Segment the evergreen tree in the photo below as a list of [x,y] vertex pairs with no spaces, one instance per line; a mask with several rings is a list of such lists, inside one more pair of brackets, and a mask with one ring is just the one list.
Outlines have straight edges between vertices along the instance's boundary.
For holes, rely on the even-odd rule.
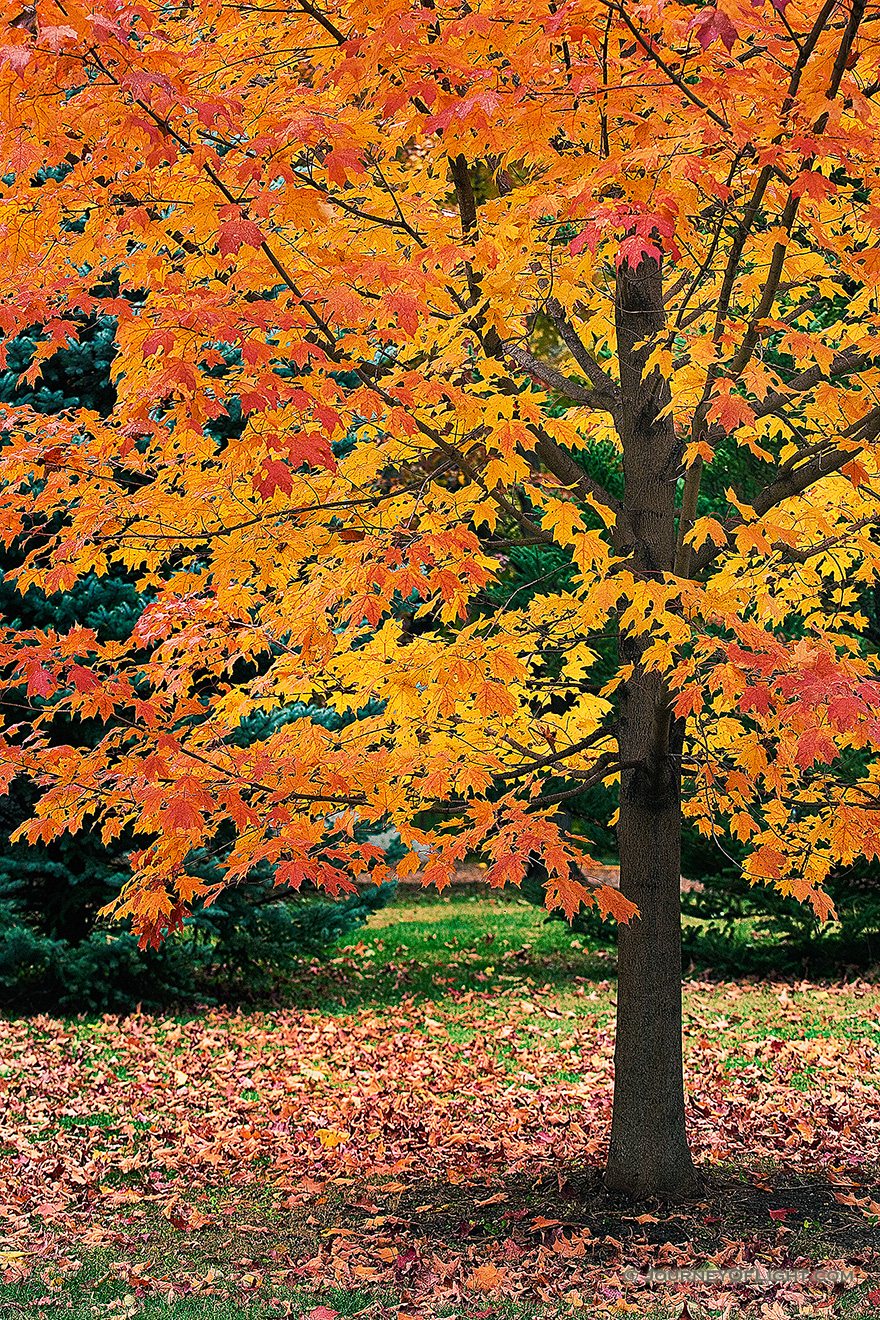
[[[328,902],[276,890],[269,869],[224,893],[221,902],[196,909],[183,939],[171,939],[159,950],[141,950],[129,930],[100,923],[99,910],[119,892],[129,875],[125,852],[135,844],[131,837],[105,843],[96,830],[44,844],[11,843],[10,836],[31,814],[38,793],[31,784],[18,779],[0,802],[0,998],[12,1006],[55,1003],[68,1010],[123,1011],[139,1003],[148,1008],[215,989],[227,994],[267,990],[277,973],[330,947],[386,902],[394,886],[372,886],[342,901]],[[105,317],[81,324],[77,340],[49,357],[33,385],[25,381],[40,335],[24,334],[10,342],[0,382],[0,401],[50,413],[81,406],[108,415],[116,399],[110,371],[115,351],[115,324]],[[117,570],[100,577],[92,572],[68,591],[50,596],[34,588],[20,595],[9,573],[21,559],[16,545],[0,550],[0,614],[16,628],[66,630],[77,624],[94,630],[102,640],[124,640],[131,634],[143,606],[133,579]],[[239,735],[251,742],[265,736],[271,725],[307,717],[331,730],[351,721],[330,711],[301,703],[269,716],[251,718]],[[52,733],[58,742],[88,744],[100,734],[97,724],[58,721]],[[220,441],[240,431],[242,414],[236,398],[215,430]],[[219,858],[196,858],[194,867],[204,879],[220,878]],[[391,835],[376,840],[390,861],[402,852]]]

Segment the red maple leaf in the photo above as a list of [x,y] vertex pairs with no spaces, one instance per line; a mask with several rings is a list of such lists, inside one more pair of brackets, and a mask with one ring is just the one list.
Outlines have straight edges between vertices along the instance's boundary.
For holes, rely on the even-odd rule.
[[24,45],[9,46],[0,46],[0,65],[7,64],[19,73],[28,63],[30,59],[30,50]]
[[53,691],[55,685],[53,675],[38,662],[33,662],[24,668],[28,678],[27,695],[46,697]]
[[358,173],[364,173],[365,169],[361,157],[361,153],[355,149],[336,147],[324,161],[330,181],[340,187],[344,186],[347,181],[346,170],[352,170]]
[[254,478],[253,484],[255,489],[263,499],[268,499],[279,489],[288,494],[292,491],[292,475],[289,465],[280,459],[268,459],[263,466],[263,472],[261,476]]
[[233,255],[237,253],[242,245],[258,248],[263,244],[263,236],[257,224],[247,219],[234,219],[221,224],[218,242],[218,250],[221,255]]
[[644,258],[659,262],[662,255],[660,249],[654,244],[637,234],[632,234],[625,238],[618,249],[615,260],[617,269],[625,262],[635,273]]
[[746,713],[751,710],[755,710],[766,716],[772,705],[772,697],[769,689],[765,686],[746,686],[739,700],[738,707],[741,713]]
[[837,193],[837,188],[835,184],[816,171],[805,171],[798,176],[792,185],[791,192],[793,196],[801,196],[806,195],[813,199],[822,201],[827,195]]
[[167,352],[174,344],[175,338],[173,330],[168,329],[154,329],[146,337],[142,345],[142,353],[146,357],[155,353],[161,348]]
[[834,760],[837,755],[837,748],[833,740],[826,732],[819,728],[808,728],[801,733],[798,739],[798,745],[795,761],[796,765],[803,769],[808,767],[815,763],[826,764]]
[[68,677],[80,693],[87,693],[101,687],[101,681],[92,671],[80,665],[74,665],[69,670]]
[[720,38],[727,50],[731,50],[738,34],[729,17],[722,11],[712,5],[700,11],[687,27],[689,31],[694,30],[700,45],[704,51],[716,38]]
[[396,314],[399,324],[406,333],[412,335],[417,331],[419,322],[419,304],[415,299],[405,293],[395,292],[386,293],[383,302]]
[[40,42],[53,51],[59,51],[66,41],[76,42],[78,35],[75,29],[67,25],[49,26],[41,25],[39,30]]
[[201,813],[188,798],[180,797],[172,800],[162,815],[162,820],[165,827],[177,830],[187,831],[200,828],[204,820]]
[[302,431],[294,434],[286,439],[285,444],[290,461],[295,468],[305,464],[314,468],[323,468],[332,472],[336,471],[336,461],[326,436],[320,432],[310,431]]
[[483,125],[492,119],[502,99],[499,93],[486,89],[456,101],[438,114],[425,122],[425,130],[432,133],[438,129],[446,129],[454,119],[466,120],[475,109],[481,111]]
[[748,425],[754,422],[755,415],[753,410],[741,396],[728,391],[720,393],[711,404],[708,415],[708,422],[718,422],[729,435],[741,425]]

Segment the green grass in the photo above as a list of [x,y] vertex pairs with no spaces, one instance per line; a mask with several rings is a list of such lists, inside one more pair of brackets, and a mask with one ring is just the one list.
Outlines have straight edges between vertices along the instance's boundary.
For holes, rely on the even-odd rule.
[[[604,1025],[612,1020],[617,975],[613,951],[587,947],[583,939],[574,937],[565,923],[549,918],[543,910],[519,897],[455,892],[451,897],[416,891],[402,894],[341,946],[322,975],[338,979],[339,1000],[324,1003],[328,1011],[345,1011],[364,1003],[393,1003],[410,996],[440,1003],[455,999],[465,992],[502,991],[535,1001],[531,1026],[563,1035],[583,1023],[584,1016]],[[734,1067],[738,1043],[775,1037],[781,1040],[836,1037],[849,1040],[880,1039],[880,1017],[864,1010],[864,983],[842,990],[787,990],[792,1012],[779,1003],[780,988],[758,983],[733,989],[721,982],[716,990],[697,980],[702,989],[684,989],[685,1033],[698,1032],[701,1024],[722,1018],[726,1044]],[[346,985],[347,968],[354,963],[358,975]],[[545,1007],[553,1009],[552,1018],[540,1011]]]
[[[265,1287],[253,1295],[177,1295],[173,1299],[153,1293],[139,1294],[128,1285],[107,1278],[106,1264],[96,1257],[62,1280],[54,1282],[37,1279],[18,1285],[0,1285],[0,1317],[4,1320],[94,1320],[98,1316],[110,1320],[212,1320],[272,1320],[284,1316],[305,1317],[321,1306],[347,1317],[369,1310],[373,1315],[381,1307],[411,1309],[394,1294],[351,1290],[328,1287],[318,1290],[275,1290]],[[562,1302],[555,1305],[536,1305],[493,1298],[490,1304],[493,1320],[545,1320],[580,1317],[591,1320],[593,1312],[589,1305],[577,1310]],[[880,1311],[865,1300],[870,1287],[867,1283],[838,1298],[830,1314],[838,1320],[880,1320]],[[680,1301],[671,1306],[659,1304],[638,1312],[639,1320],[678,1320],[682,1313]],[[476,1300],[456,1308],[441,1306],[433,1314],[439,1318],[453,1314],[463,1318],[486,1315],[485,1304]],[[689,1300],[688,1309],[693,1320],[714,1320],[723,1310]]]
[[[33,1320],[53,1320],[56,1316],[69,1320],[93,1320],[96,1315],[121,1320],[129,1316],[144,1320],[265,1320],[287,1314],[298,1316],[321,1306],[339,1312],[341,1316],[353,1315],[379,1301],[392,1303],[391,1295],[352,1291],[329,1287],[318,1292],[310,1290],[275,1290],[265,1287],[249,1296],[231,1287],[227,1296],[213,1292],[206,1296],[177,1294],[173,1298],[153,1292],[142,1293],[129,1283],[108,1278],[105,1262],[97,1258],[85,1262],[82,1267],[63,1279],[30,1279],[18,1285],[0,1285],[0,1316],[5,1320],[21,1316]],[[192,1284],[198,1287],[198,1275],[194,1274]]]
[[[116,1280],[108,1275],[108,1258],[100,1253],[90,1257],[64,1277],[31,1278],[20,1284],[0,1284],[0,1319],[9,1320],[24,1316],[31,1320],[91,1320],[98,1316],[113,1320],[225,1320],[271,1320],[283,1316],[305,1317],[320,1306],[336,1312],[343,1317],[387,1307],[395,1309],[403,1303],[395,1291],[345,1289],[331,1286],[299,1289],[274,1288],[268,1283],[247,1295],[231,1284],[225,1297],[222,1290],[201,1296],[176,1294],[173,1298],[156,1291],[142,1292],[134,1283]],[[538,1306],[495,1298],[491,1304],[494,1320],[529,1320],[573,1314],[570,1308]],[[477,1299],[458,1307],[442,1306],[432,1313],[439,1317],[454,1314],[464,1318],[477,1315],[483,1307]],[[199,1288],[199,1274],[206,1275],[204,1263],[193,1262],[192,1287]]]
[[520,989],[527,995],[544,990],[562,994],[590,993],[594,982],[613,978],[614,956],[607,950],[591,950],[572,937],[567,927],[524,899],[488,897],[457,893],[451,897],[419,892],[401,894],[391,905],[371,917],[367,927],[352,934],[325,962],[312,964],[308,976],[296,976],[286,983],[274,1002],[340,1014],[363,1006],[393,1005],[407,998],[438,1002],[469,992]]

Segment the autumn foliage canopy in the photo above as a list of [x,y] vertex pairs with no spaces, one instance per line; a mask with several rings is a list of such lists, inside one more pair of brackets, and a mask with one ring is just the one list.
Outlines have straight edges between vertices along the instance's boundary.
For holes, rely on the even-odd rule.
[[[5,693],[4,776],[33,775],[45,790],[28,838],[98,825],[108,840],[133,827],[140,842],[120,908],[148,940],[175,926],[203,884],[186,870],[193,849],[227,839],[226,878],[232,882],[268,860],[281,883],[344,891],[382,861],[352,834],[356,822],[394,823],[411,852],[401,865],[441,885],[468,852],[485,855],[490,886],[519,881],[530,853],[545,859],[550,906],[598,905],[625,919],[634,904],[581,875],[591,842],[562,830],[559,803],[638,768],[617,740],[620,702],[639,688],[677,730],[685,812],[708,833],[726,828],[750,846],[746,872],[829,911],[820,885],[832,865],[878,854],[880,671],[862,638],[861,597],[878,573],[880,389],[880,26],[861,0],[719,0],[719,4],[554,0],[292,0],[290,5],[39,0],[35,9],[7,5],[0,54],[0,323],[5,339],[38,324],[42,343],[29,375],[95,315],[116,319],[115,405],[110,415],[5,408],[0,466],[0,525],[23,549],[19,584],[64,593],[84,573],[133,572],[145,604],[130,644],[100,642],[91,631],[7,633],[2,641]],[[572,586],[487,608],[485,588],[503,577],[506,552],[519,542],[560,547],[576,567]],[[253,742],[233,735],[249,716],[306,700],[356,712],[377,697],[384,708],[333,733],[299,719]],[[48,725],[59,709],[108,722],[96,747],[56,746]],[[724,514],[706,512],[705,478],[715,465],[731,469]],[[236,398],[244,424],[219,439],[216,424]],[[562,714],[546,707],[550,689],[565,694]],[[674,517],[654,497],[664,482]]]

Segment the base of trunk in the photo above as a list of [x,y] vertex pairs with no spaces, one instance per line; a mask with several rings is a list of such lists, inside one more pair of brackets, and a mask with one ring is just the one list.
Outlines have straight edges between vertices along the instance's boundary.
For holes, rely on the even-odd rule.
[[606,1191],[623,1194],[635,1201],[654,1199],[672,1202],[686,1201],[704,1195],[705,1184],[693,1166],[689,1154],[679,1167],[670,1167],[653,1162],[634,1168],[609,1160],[603,1180]]

